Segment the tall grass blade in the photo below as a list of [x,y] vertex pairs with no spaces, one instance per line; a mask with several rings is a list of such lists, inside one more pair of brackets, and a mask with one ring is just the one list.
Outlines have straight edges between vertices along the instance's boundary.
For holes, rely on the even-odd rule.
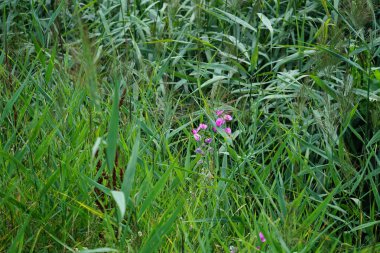
[[117,145],[118,134],[119,124],[119,85],[115,83],[114,93],[111,116],[109,124],[109,129],[107,141],[107,162],[109,171],[111,172],[114,166],[115,157],[116,153]]

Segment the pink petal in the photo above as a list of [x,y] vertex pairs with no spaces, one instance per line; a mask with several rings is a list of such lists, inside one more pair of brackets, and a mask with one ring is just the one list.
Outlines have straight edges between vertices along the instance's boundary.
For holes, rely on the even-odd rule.
[[232,132],[231,128],[228,127],[223,130],[228,134],[231,134]]
[[211,129],[215,132],[217,132],[217,129],[214,127]]
[[266,241],[266,239],[263,234],[264,233],[260,232],[259,235],[261,241],[264,242]]
[[193,134],[197,134],[198,132],[198,130],[194,129],[192,131]]
[[199,128],[202,129],[207,129],[207,125],[202,123],[202,124],[199,125]]
[[202,137],[198,134],[194,134],[194,137],[196,141],[199,141],[201,138]]
[[217,124],[215,125],[219,127],[225,123],[225,120],[223,118],[218,118],[215,123]]

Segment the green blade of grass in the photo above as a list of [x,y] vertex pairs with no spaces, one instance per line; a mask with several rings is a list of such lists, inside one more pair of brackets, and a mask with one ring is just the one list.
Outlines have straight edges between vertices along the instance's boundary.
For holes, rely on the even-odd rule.
[[127,206],[129,206],[130,202],[130,196],[131,190],[133,187],[136,172],[137,160],[139,154],[140,136],[140,132],[138,129],[138,133],[134,143],[131,155],[125,172],[122,184],[121,189],[124,193],[126,200]]
[[13,95],[11,99],[8,101],[1,115],[0,122],[0,126],[1,126],[4,120],[8,115],[11,111],[14,104],[19,97],[21,93],[24,89],[28,83],[26,82],[28,81],[24,81],[24,82],[17,90]]
[[[29,214],[24,221],[23,224],[18,230],[17,234],[9,248],[7,252],[22,252],[24,242],[24,238],[25,232],[27,228],[28,227],[32,217],[31,214]],[[17,249],[18,247],[18,251]]]
[[308,216],[302,223],[301,227],[306,227],[304,228],[310,227],[311,224],[317,219],[323,217],[324,213],[327,211],[326,208],[334,196],[338,191],[340,189],[340,185],[339,185],[326,197],[324,201],[320,203],[316,209],[310,214]]
[[366,228],[371,227],[377,224],[380,224],[380,220],[375,221],[366,223],[365,223],[353,228],[353,229],[350,230],[350,232],[354,232],[360,230],[362,230]]
[[368,142],[366,146],[367,149],[374,144],[380,141],[380,130],[376,132],[373,136]]
[[[155,227],[149,236],[147,240],[141,248],[139,252],[144,253],[148,253],[156,251],[159,247],[163,240],[164,236],[168,234],[172,228],[174,223],[176,220],[179,214],[182,209],[182,205],[178,204],[178,200],[173,200],[175,201],[172,201],[168,208],[168,209],[161,219],[160,223]],[[173,212],[172,210],[172,206],[176,206],[176,207]]]
[[116,202],[120,212],[119,220],[121,221],[123,219],[126,209],[126,203],[125,201],[126,199],[123,192],[119,191],[111,191],[111,193],[115,201]]
[[151,206],[153,201],[156,197],[163,189],[168,179],[171,174],[171,170],[169,167],[163,175],[162,175],[160,179],[156,184],[151,190],[149,194],[144,201],[138,214],[138,219],[142,218],[141,217],[147,209]]
[[119,123],[119,105],[118,107],[119,101],[119,85],[115,83],[112,110],[111,116],[108,129],[109,129],[107,141],[107,147],[106,151],[107,157],[107,163],[109,171],[110,172],[111,172],[114,166],[117,144],[118,135]]

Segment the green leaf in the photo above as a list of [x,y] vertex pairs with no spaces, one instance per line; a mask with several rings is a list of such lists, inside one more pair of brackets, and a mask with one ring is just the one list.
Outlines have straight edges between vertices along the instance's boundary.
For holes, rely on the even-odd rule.
[[374,144],[380,141],[380,130],[378,131],[377,131],[368,143],[367,142],[366,148],[368,148]]
[[320,203],[318,207],[305,219],[301,226],[302,227],[307,228],[305,227],[310,227],[311,225],[316,219],[321,218],[322,218],[326,210],[327,205],[329,204],[333,197],[336,193],[340,187],[340,185],[338,185],[325,199],[324,201]]
[[0,121],[0,125],[1,127],[2,123],[4,120],[8,115],[12,109],[12,108],[14,104],[17,100],[24,88],[25,88],[27,84],[26,80],[18,89],[13,95],[12,97],[7,103],[1,115]]
[[49,60],[49,63],[46,69],[45,80],[46,84],[48,84],[50,82],[54,67],[55,62],[56,50],[56,46],[55,48],[54,46],[53,51]]
[[338,97],[335,91],[328,86],[327,84],[318,77],[316,76],[311,76],[313,75],[309,76],[314,80],[317,85],[321,88],[328,94],[333,98],[336,100],[338,100]]
[[229,19],[230,23],[237,23],[246,28],[252,31],[256,32],[256,29],[253,27],[248,23],[242,19],[232,14],[219,9],[215,9],[219,12],[225,15]]
[[143,203],[138,215],[138,219],[142,218],[141,217],[147,209],[147,208],[151,206],[153,201],[159,193],[163,190],[164,186],[170,175],[171,169],[167,169],[167,170],[164,174],[156,184],[151,190],[149,194]]
[[214,83],[228,78],[227,76],[214,76],[214,77],[208,80],[202,84],[190,94],[193,94],[199,90],[201,90],[203,88],[208,86],[209,85]]
[[52,25],[56,18],[60,13],[62,8],[65,4],[66,3],[65,1],[61,1],[59,5],[52,15],[51,16],[50,18],[47,26],[46,29],[49,29],[51,25]]
[[366,228],[371,227],[377,224],[380,224],[380,220],[376,220],[378,221],[369,222],[364,224],[362,224],[350,230],[350,232],[354,232],[358,230],[361,230]]
[[342,61],[345,62],[355,68],[356,68],[365,74],[367,73],[360,65],[355,62],[354,62],[348,58],[328,48],[321,46],[316,46],[316,48],[317,48],[328,53]]
[[128,163],[126,171],[124,174],[124,176],[121,189],[124,193],[126,200],[127,204],[128,202],[129,199],[131,190],[133,186],[135,174],[136,172],[136,167],[139,149],[140,137],[140,131],[137,136],[133,147],[131,156]]
[[270,32],[271,36],[273,36],[273,33],[274,31],[270,21],[265,15],[261,13],[257,13],[257,14],[263,23],[267,28]]
[[91,184],[100,190],[104,193],[109,196],[111,195],[111,190],[105,186],[101,184],[100,184],[92,179],[86,176],[83,176],[83,178],[89,182]]
[[43,156],[47,154],[49,147],[54,141],[54,137],[55,137],[58,130],[59,130],[60,124],[58,124],[41,143],[36,151],[35,150],[34,157],[35,161],[40,161]]
[[[16,236],[13,240],[13,242],[9,248],[7,252],[17,252],[22,252],[24,241],[24,235],[26,230],[29,226],[29,224],[31,220],[31,214],[30,214],[24,219],[23,220],[23,225],[19,228]],[[19,250],[17,251],[17,248],[19,248]]]
[[40,199],[43,195],[47,193],[49,189],[52,185],[57,179],[60,174],[61,171],[57,169],[54,172],[49,178],[46,183],[43,187],[38,193],[38,199]]
[[119,191],[111,191],[111,193],[120,211],[120,220],[122,220],[125,214],[126,208],[126,199],[123,192]]
[[107,162],[110,173],[111,172],[113,168],[115,159],[117,143],[118,134],[119,120],[119,88],[118,84],[115,84],[114,93],[112,112],[110,121],[109,126],[109,130],[107,142],[107,147],[106,152],[107,158]]
[[[140,251],[142,253],[146,253],[155,252],[162,242],[162,241],[165,236],[165,235],[169,233],[173,226],[173,224],[177,218],[182,208],[182,205],[177,201],[179,200],[173,200],[170,206],[171,207],[175,205],[176,205],[176,209],[173,211],[169,208],[163,216],[160,222],[153,230],[149,237],[149,238],[142,247]],[[171,211],[172,213],[170,216]]]

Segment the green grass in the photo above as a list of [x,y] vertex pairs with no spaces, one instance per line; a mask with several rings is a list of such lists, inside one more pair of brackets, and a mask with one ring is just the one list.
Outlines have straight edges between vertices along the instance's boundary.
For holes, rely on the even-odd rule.
[[[49,1],[4,0],[0,4],[0,187],[0,252],[230,252],[231,245],[240,252],[380,252],[380,53],[379,2],[368,0],[307,1],[303,0],[202,1]],[[195,153],[198,144],[190,131],[202,122],[211,124],[216,109],[223,109],[232,113],[233,141],[223,133],[211,143],[213,150],[203,157]],[[259,231],[265,235],[266,243],[260,242]]]

